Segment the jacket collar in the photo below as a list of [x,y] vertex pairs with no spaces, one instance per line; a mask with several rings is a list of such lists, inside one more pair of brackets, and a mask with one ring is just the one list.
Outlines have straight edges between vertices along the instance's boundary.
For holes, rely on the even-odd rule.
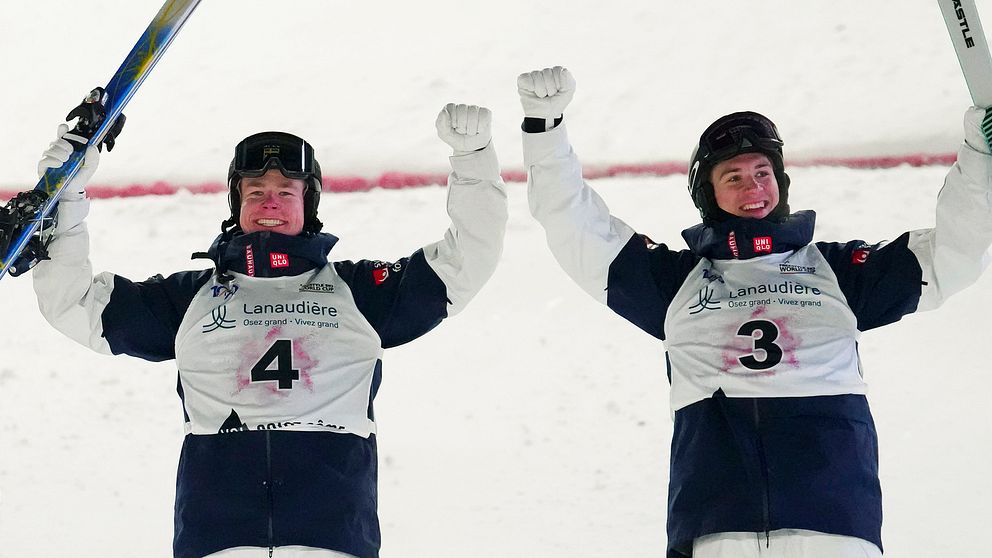
[[710,224],[700,224],[683,231],[682,235],[689,247],[696,255],[711,259],[748,259],[773,253],[780,253],[794,250],[811,243],[815,222],[815,212],[806,210],[794,213],[781,222],[736,217],[722,222]]
[[338,240],[334,235],[324,234],[291,236],[264,231],[247,234],[237,233],[233,236],[222,234],[215,239],[208,252],[209,259],[213,260],[218,270],[218,276],[231,271],[254,277],[273,277],[294,276],[326,265],[328,254]]

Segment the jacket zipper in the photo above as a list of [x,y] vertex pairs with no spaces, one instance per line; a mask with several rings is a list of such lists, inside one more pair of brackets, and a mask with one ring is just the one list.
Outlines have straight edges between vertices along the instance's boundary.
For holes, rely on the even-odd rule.
[[274,548],[274,538],[273,517],[274,509],[273,486],[271,460],[271,454],[270,431],[265,431],[266,451],[266,458],[267,472],[265,484],[267,489],[268,511],[268,543],[269,541],[268,554],[269,558],[273,558]]
[[770,509],[769,484],[767,466],[763,445],[761,429],[761,420],[760,411],[757,398],[753,400],[754,419],[757,436],[757,447],[760,460],[760,464],[763,484],[762,487],[762,518],[765,537],[766,535],[766,548],[770,547]]

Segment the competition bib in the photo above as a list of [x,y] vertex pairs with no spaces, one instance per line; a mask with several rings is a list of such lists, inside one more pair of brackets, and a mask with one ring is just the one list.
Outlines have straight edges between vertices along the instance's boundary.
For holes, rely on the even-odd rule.
[[856,343],[859,337],[856,320],[837,284],[836,276],[815,246],[810,245],[792,253],[773,254],[746,260],[702,260],[691,273],[670,306],[666,318],[666,346],[671,365],[673,411],[710,396],[720,389],[729,397],[789,397],[865,393]]
[[195,434],[213,434],[250,430],[277,429],[344,432],[367,437],[376,429],[370,414],[373,381],[382,353],[380,338],[355,305],[350,289],[330,264],[315,272],[293,277],[257,278],[237,274],[229,286],[216,283],[204,285],[191,304],[177,335],[176,352],[188,431]]

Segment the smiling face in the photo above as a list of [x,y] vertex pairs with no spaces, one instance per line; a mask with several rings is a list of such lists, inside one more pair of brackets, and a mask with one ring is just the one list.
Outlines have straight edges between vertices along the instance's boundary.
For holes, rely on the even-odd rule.
[[239,224],[244,233],[268,231],[294,236],[302,233],[304,222],[304,195],[306,186],[303,180],[286,178],[276,169],[270,169],[263,176],[242,179],[239,186],[241,195],[240,217]]
[[774,210],[779,202],[779,187],[771,161],[766,155],[759,153],[745,153],[715,164],[710,174],[710,180],[714,188],[714,194],[718,207],[731,215],[759,219],[764,218]]

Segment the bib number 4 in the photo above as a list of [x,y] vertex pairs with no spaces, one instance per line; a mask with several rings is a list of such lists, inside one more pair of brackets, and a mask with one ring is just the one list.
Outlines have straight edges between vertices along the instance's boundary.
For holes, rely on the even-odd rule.
[[293,368],[293,349],[291,340],[277,340],[252,368],[250,378],[252,382],[276,381],[280,390],[293,388],[293,382],[300,379],[300,371]]
[[760,371],[771,369],[780,363],[783,357],[783,349],[775,343],[780,334],[779,328],[775,323],[768,320],[753,320],[742,325],[737,332],[737,336],[751,338],[752,346],[751,354],[736,358],[741,365],[751,370]]

